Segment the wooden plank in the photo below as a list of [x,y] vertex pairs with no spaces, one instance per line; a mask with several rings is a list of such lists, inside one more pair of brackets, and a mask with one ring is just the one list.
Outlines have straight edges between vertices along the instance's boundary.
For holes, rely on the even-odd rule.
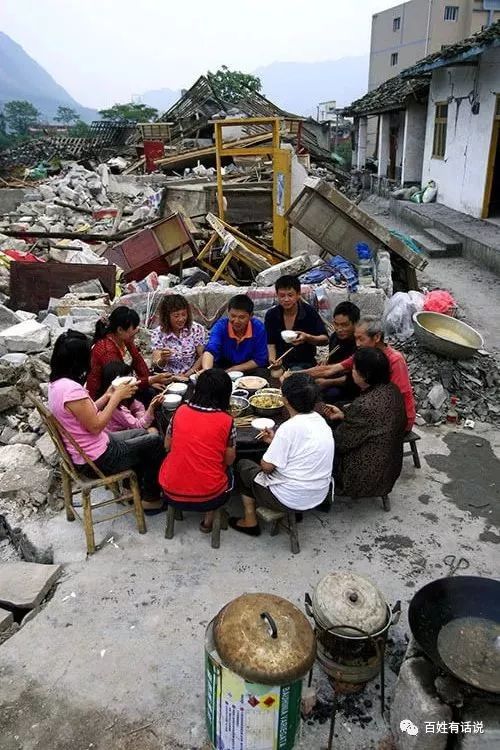
[[320,180],[308,178],[305,183],[303,190],[293,203],[287,213],[289,222],[316,242],[323,248],[334,254],[339,254],[353,261],[357,260],[355,253],[355,242],[367,242],[375,249],[380,245],[404,260],[417,270],[423,270],[428,263],[425,257],[414,252],[385,228],[329,184]]

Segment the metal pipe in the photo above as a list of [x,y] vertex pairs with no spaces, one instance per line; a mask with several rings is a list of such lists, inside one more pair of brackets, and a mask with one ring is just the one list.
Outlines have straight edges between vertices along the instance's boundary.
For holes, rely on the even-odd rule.
[[428,54],[430,37],[430,28],[431,20],[432,4],[433,0],[429,0],[428,9],[427,27],[426,38],[425,56],[429,55]]

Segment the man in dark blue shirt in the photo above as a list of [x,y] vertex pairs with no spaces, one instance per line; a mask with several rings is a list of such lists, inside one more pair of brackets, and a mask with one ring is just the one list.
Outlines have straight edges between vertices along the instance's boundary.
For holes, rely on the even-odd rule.
[[[268,342],[269,359],[272,363],[293,346],[293,351],[286,355],[282,363],[283,367],[291,369],[306,369],[316,364],[316,347],[328,344],[328,337],[326,327],[317,311],[301,299],[301,286],[299,281],[295,276],[287,275],[278,279],[275,284],[276,294],[278,304],[267,311],[265,318],[265,324]],[[297,332],[297,338],[290,344],[285,343],[281,335],[283,330],[293,330]]]

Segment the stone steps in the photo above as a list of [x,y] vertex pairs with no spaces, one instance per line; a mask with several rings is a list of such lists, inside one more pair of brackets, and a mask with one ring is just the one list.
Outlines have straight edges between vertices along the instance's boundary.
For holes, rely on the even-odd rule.
[[430,258],[443,258],[448,257],[447,249],[442,245],[435,241],[430,239],[427,235],[421,234],[413,234],[412,237],[415,242],[421,247]]
[[424,227],[421,234],[413,234],[413,238],[431,258],[457,257],[462,255],[462,243],[444,232],[438,229],[431,227]]
[[429,236],[430,239],[446,249],[446,253],[448,257],[457,257],[462,255],[462,242],[450,236],[450,235],[439,229],[431,227],[424,230],[425,234]]

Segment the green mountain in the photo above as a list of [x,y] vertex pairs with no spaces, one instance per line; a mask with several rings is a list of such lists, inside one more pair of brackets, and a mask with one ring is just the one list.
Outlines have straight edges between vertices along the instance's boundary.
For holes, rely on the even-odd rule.
[[99,118],[96,110],[84,107],[72,98],[65,89],[61,86],[34,60],[25,52],[23,48],[4,33],[0,31],[0,109],[7,102],[13,100],[26,100],[32,103],[49,122],[56,113],[58,106],[62,105],[70,107],[76,111],[84,121],[90,122]]

